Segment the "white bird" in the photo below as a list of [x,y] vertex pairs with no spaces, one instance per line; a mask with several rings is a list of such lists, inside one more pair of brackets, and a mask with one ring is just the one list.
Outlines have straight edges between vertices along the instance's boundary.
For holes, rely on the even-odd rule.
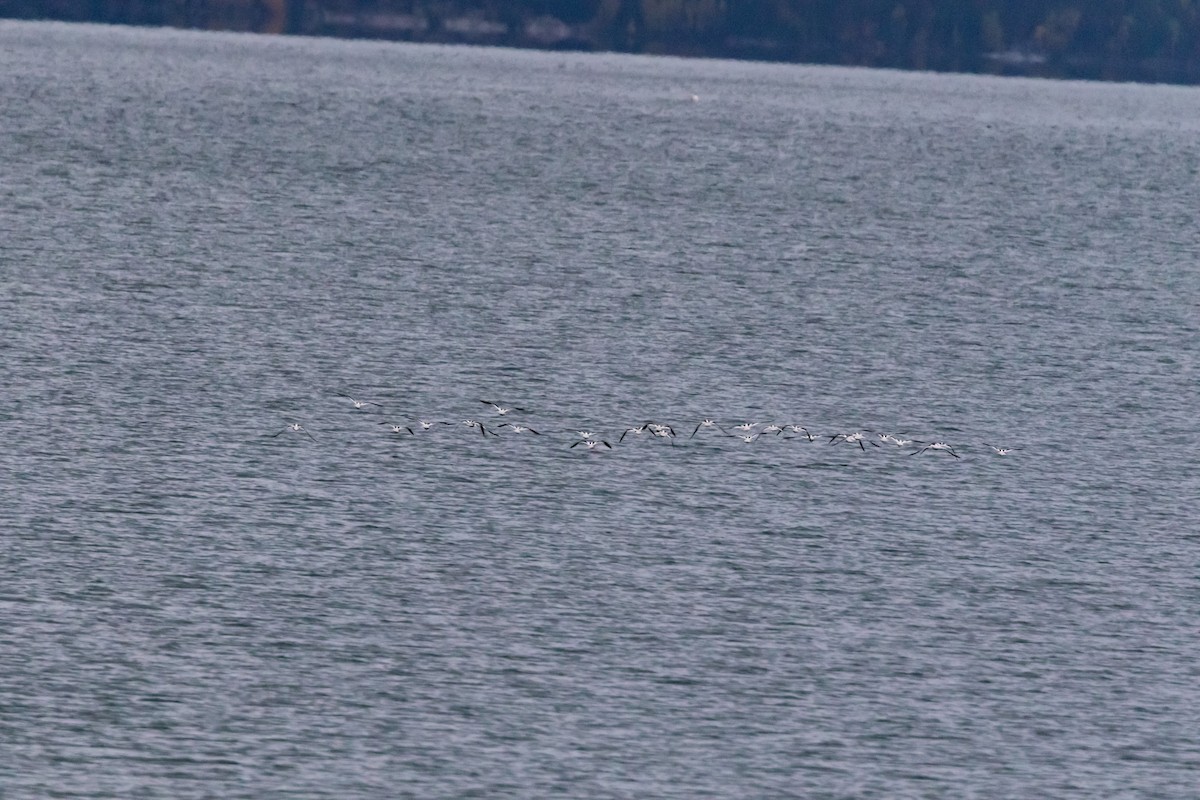
[[815,436],[805,428],[799,425],[789,425],[784,428],[785,431],[801,434],[811,442],[815,440]]
[[778,434],[782,433],[783,429],[781,426],[774,424],[769,424],[762,429],[761,434],[774,433]]
[[291,423],[282,430],[275,434],[273,434],[271,438],[277,437],[288,431],[304,433],[310,439],[315,442],[315,438],[306,430],[302,426],[300,423]]
[[756,434],[742,435],[737,435],[729,434],[738,438],[744,443],[748,444],[753,442],[763,434],[757,432]]
[[945,451],[957,459],[961,457],[956,453],[955,453],[951,445],[943,442],[934,442],[927,445],[923,448],[910,454],[910,456],[922,453],[928,450]]
[[758,423],[745,423],[740,425],[734,426],[734,430],[742,431],[747,433],[751,431],[760,424]]
[[904,446],[912,444],[925,444],[922,441],[903,438],[892,434],[878,434],[878,437],[881,442],[890,443],[899,446]]
[[607,441],[587,439],[583,439],[572,444],[569,448],[573,448],[580,445],[586,446],[589,451],[594,450],[601,445],[610,449],[613,447]]
[[484,400],[480,400],[483,404],[492,406],[499,415],[505,415],[512,411],[517,411],[524,412],[525,409],[514,407],[506,407],[499,404]]
[[350,399],[355,409],[362,409],[369,405],[372,406],[382,407],[381,404],[370,401],[360,401],[348,395],[342,394],[339,393],[339,396]]
[[648,430],[651,423],[647,423],[640,426],[627,429],[624,431],[619,439],[619,443],[623,440],[628,433],[633,433],[640,436],[640,435]]
[[469,428],[478,428],[485,437],[490,434],[494,436],[499,435],[486,430],[482,423],[479,422],[472,419],[463,420],[463,424]]
[[998,447],[985,443],[984,444],[993,450],[996,454],[1001,455],[1007,455],[1017,450],[1019,450],[1022,448],[1002,448]]
[[706,418],[697,425],[689,439],[695,436],[699,429],[704,428],[711,428],[715,427],[723,433],[727,433],[715,420]]
[[[865,448],[864,442],[867,441],[864,433],[860,431],[850,434],[835,434],[830,439],[830,444],[834,444],[842,442],[853,444],[857,443],[864,452]],[[877,443],[870,441],[872,445],[878,447]]]
[[499,427],[509,427],[517,434],[527,431],[536,435],[540,435],[540,433],[527,426],[516,425],[511,423],[502,423]]
[[391,432],[399,434],[406,431],[412,435],[415,435],[414,431],[409,426],[397,425],[385,422],[382,422],[378,424],[389,426]]

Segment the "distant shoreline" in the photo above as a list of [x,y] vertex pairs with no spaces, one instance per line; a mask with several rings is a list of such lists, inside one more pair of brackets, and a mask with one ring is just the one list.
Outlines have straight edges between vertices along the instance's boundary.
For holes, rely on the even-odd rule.
[[[1047,11],[1038,3],[963,2],[962,8],[934,10],[916,0],[898,0],[886,17],[870,11],[871,4],[822,0],[805,3],[803,15],[786,2],[775,3],[768,12],[733,13],[725,0],[579,0],[550,4],[526,0],[487,4],[479,0],[450,4],[429,0],[187,0],[156,3],[121,0],[0,0],[0,18],[59,21],[429,43],[463,44],[557,51],[606,52],[1067,79],[1200,85],[1200,9],[1161,19],[1145,14],[1109,19],[1101,12],[1059,4]],[[561,9],[558,16],[541,12],[546,6]]]

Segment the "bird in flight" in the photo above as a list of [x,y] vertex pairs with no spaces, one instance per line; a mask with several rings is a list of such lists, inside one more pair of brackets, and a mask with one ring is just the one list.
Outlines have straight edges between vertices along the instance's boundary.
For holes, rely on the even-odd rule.
[[485,437],[490,434],[494,436],[499,435],[489,431],[479,422],[472,419],[463,420],[463,424],[469,428],[478,428]]
[[928,450],[941,451],[945,451],[957,459],[961,457],[956,453],[955,453],[951,445],[943,442],[934,442],[927,445],[919,450],[912,453],[910,455],[917,455]]
[[890,443],[900,447],[912,444],[925,444],[921,441],[908,439],[891,434],[878,434],[880,442]]
[[523,426],[510,423],[504,423],[496,427],[499,428],[508,427],[512,429],[514,433],[522,433],[527,431],[536,435],[541,435],[539,432],[527,426]]
[[689,439],[694,437],[701,428],[715,428],[719,430],[723,433],[727,433],[715,420],[706,418],[697,425]]
[[275,434],[272,435],[272,438],[277,437],[288,431],[304,433],[311,440],[315,442],[315,438],[308,431],[304,429],[300,423],[291,423],[283,429]]
[[660,424],[648,423],[648,426],[651,433],[660,438],[675,438],[676,435],[673,427],[668,424]]
[[382,407],[381,404],[370,401],[364,401],[356,399],[348,395],[339,393],[338,396],[349,399],[353,405],[355,409],[363,409],[368,406],[373,406]]
[[517,407],[507,406],[507,407],[490,401],[480,400],[483,404],[492,406],[495,411],[500,415],[505,415],[512,411],[525,412],[525,409]]
[[618,441],[620,444],[628,433],[632,433],[639,436],[645,432],[652,423],[645,423],[645,424],[635,427],[627,429],[624,431]]
[[842,442],[853,444],[857,443],[864,452],[865,450],[864,441],[868,441],[874,446],[880,446],[875,442],[867,440],[863,432],[858,431],[851,434],[835,434],[830,439],[830,444],[836,444]]
[[[816,437],[804,427],[799,425],[787,425],[783,430],[796,434],[800,434],[810,442],[814,441]],[[787,437],[791,439],[795,437]]]
[[606,441],[601,440],[583,439],[572,444],[569,449],[581,445],[586,446],[589,451],[595,450],[598,446],[602,445],[610,450],[613,447]]

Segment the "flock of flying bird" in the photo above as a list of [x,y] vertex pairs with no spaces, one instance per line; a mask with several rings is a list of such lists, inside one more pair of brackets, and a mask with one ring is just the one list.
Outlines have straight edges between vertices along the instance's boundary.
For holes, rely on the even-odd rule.
[[[472,418],[458,423],[420,419],[411,424],[384,421],[377,424],[387,426],[392,434],[417,436],[418,430],[427,431],[439,425],[462,425],[487,437],[499,437],[503,431],[519,434],[543,435],[529,426],[509,422],[506,416],[512,412],[525,413],[525,409],[484,400],[479,400],[494,411],[496,422],[488,425]],[[911,457],[927,452],[945,453],[956,459],[962,458],[952,445],[943,441],[925,441],[863,429],[848,433],[836,433],[828,436],[827,444],[856,446],[865,452],[868,445],[875,447],[891,446],[912,448]],[[713,419],[707,417],[697,424],[687,439],[694,438],[703,431],[714,431],[749,444],[765,436],[777,436],[786,439],[801,438],[811,442],[824,441],[824,435],[817,435],[801,425],[785,425],[749,422],[732,426],[732,433]],[[617,440],[618,445],[627,438],[643,437],[673,442],[679,438],[674,427],[664,423],[646,422],[623,430]],[[590,430],[578,430],[570,448],[583,447],[590,451],[614,448],[611,443]],[[372,407],[383,408],[382,404],[358,399],[349,395],[338,394],[349,401],[358,411],[369,411]],[[295,421],[273,435],[272,439],[289,432],[303,434],[315,442],[316,438],[299,423]],[[997,455],[1006,456],[1020,449],[1015,447],[999,447],[984,442]]]

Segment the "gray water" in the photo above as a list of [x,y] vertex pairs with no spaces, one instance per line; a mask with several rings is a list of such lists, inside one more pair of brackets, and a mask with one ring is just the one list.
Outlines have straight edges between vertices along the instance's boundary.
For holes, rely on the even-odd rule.
[[[1200,91],[1181,88],[1070,83],[754,64],[7,23],[0,32],[0,790],[2,798],[737,798],[1192,798],[1200,771],[1197,354],[1200,350]],[[955,453],[838,443],[829,437],[858,430],[949,442]],[[801,424],[818,439],[767,434],[750,443],[695,425]],[[461,422],[526,423],[540,433],[483,435]],[[649,420],[673,425],[677,436],[654,440],[624,431]],[[583,430],[614,445],[572,448]],[[481,399],[523,408],[502,418]]]

